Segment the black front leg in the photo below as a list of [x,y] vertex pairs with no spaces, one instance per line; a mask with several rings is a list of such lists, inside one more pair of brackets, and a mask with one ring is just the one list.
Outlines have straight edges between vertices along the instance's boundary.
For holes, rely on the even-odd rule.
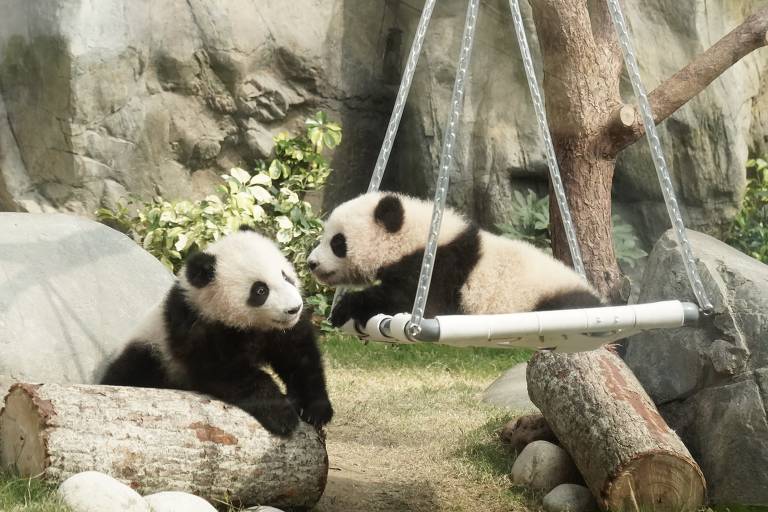
[[296,410],[274,381],[268,374],[261,370],[252,368],[247,378],[240,374],[238,381],[216,382],[209,382],[201,386],[199,390],[216,398],[241,408],[255,418],[270,433],[281,436],[286,436],[293,432],[298,424],[299,418]]
[[302,420],[318,428],[330,422],[333,415],[333,410],[327,392],[321,355],[317,346],[312,325],[306,316],[293,330],[284,333],[284,339],[280,339],[270,347],[269,358],[272,367],[286,385],[287,393],[290,399],[294,404]]
[[382,284],[370,287],[360,291],[345,293],[334,308],[329,319],[330,323],[337,328],[343,325],[351,318],[363,326],[376,314],[385,314],[390,315],[410,311],[413,299],[413,294],[407,294],[408,290]]

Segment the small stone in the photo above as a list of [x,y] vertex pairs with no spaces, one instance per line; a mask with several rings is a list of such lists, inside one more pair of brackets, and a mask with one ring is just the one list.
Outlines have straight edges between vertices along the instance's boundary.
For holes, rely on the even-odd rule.
[[542,440],[557,444],[557,439],[542,414],[529,414],[518,418],[507,423],[499,433],[500,439],[509,445],[515,452],[519,453],[529,444],[535,441]]
[[512,469],[512,479],[514,484],[521,485],[547,492],[560,484],[581,481],[577,468],[566,451],[562,448],[546,441],[534,441],[523,449],[516,459]]
[[167,492],[161,492],[145,496],[144,499],[149,505],[152,512],[216,512],[216,509],[207,501],[197,496],[185,492],[169,491]]
[[64,503],[74,512],[151,512],[149,505],[140,495],[128,486],[105,474],[93,471],[87,471],[72,476],[63,482],[58,489],[58,493]]
[[574,484],[561,484],[556,487],[543,498],[543,507],[546,512],[592,512],[597,510],[597,505],[592,494],[589,489],[583,486]]

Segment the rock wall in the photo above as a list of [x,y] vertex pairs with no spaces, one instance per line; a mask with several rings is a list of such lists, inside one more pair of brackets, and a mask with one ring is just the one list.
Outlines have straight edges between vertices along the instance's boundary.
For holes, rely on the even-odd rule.
[[[768,318],[765,314],[768,303],[768,267],[707,235],[689,231],[689,237],[698,258],[702,280],[715,309],[712,317],[702,319],[698,328],[664,329],[638,335],[628,339],[625,360],[653,399],[672,428],[680,435],[705,474],[710,497],[714,503],[768,505],[768,471],[764,468],[768,455],[768,417],[766,413],[766,397],[768,393]],[[671,232],[667,232],[655,246],[649,258],[636,302],[676,299],[694,301],[676,242]]]
[[0,209],[37,211],[48,207],[88,214],[99,204],[109,204],[129,192],[147,195],[157,192],[173,197],[207,194],[220,171],[271,153],[273,133],[298,127],[306,115],[318,109],[328,110],[348,128],[346,143],[336,156],[340,168],[363,168],[376,154],[368,139],[377,139],[387,115],[389,92],[376,75],[381,63],[379,29],[386,9],[377,2],[353,8],[343,2],[266,0],[257,3],[235,0],[213,3],[196,0],[98,0],[43,0],[36,2],[9,0],[0,7],[0,110],[0,140],[2,144]]
[[[127,193],[147,195],[157,192],[173,197],[204,195],[219,172],[270,153],[272,134],[296,127],[307,114],[323,108],[345,125],[345,141],[334,157],[335,168],[325,203],[327,207],[362,190],[369,178],[423,0],[244,1],[152,0],[8,0],[0,6],[0,209],[37,211],[51,208],[89,214],[100,204],[110,204]],[[512,29],[507,0],[483,1],[459,146],[459,165],[454,175],[450,202],[488,226],[507,217],[512,191],[521,188],[545,189],[544,159]],[[759,72],[767,67],[763,52],[737,64],[661,128],[690,225],[718,235],[738,206],[745,183],[743,166],[749,148],[765,151],[768,120],[758,106],[768,103],[768,87]],[[466,1],[448,0],[438,2],[385,185],[421,195],[431,194],[449,101]],[[625,2],[649,89],[738,24],[760,1],[754,0],[629,1]],[[651,162],[644,144],[637,144],[621,156],[615,190],[618,211],[639,227],[647,240],[655,240],[666,224]],[[522,2],[536,61],[538,49],[527,3]]]

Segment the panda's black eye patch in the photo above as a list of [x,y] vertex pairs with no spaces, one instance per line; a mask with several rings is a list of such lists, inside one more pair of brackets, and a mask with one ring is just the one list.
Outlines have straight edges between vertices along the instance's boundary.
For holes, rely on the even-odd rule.
[[330,242],[330,246],[334,255],[340,258],[346,257],[347,253],[347,246],[346,239],[344,235],[339,233],[332,237]]
[[295,281],[290,277],[283,271],[281,271],[283,277],[285,281],[289,283],[294,286],[295,286]]
[[258,281],[253,283],[247,303],[249,306],[256,307],[262,306],[266,301],[269,295],[269,288],[264,282]]

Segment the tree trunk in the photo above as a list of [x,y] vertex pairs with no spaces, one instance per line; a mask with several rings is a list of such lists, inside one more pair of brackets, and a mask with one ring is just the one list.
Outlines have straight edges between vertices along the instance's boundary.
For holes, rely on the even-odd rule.
[[[543,88],[552,137],[589,281],[611,302],[625,302],[620,271],[615,258],[611,228],[611,189],[616,157],[619,152],[645,134],[634,108],[622,103],[619,86],[623,60],[605,0],[530,0],[541,50],[544,70]],[[656,123],[660,123],[702,90],[718,76],[741,58],[768,43],[768,7],[762,7],[710,48],[651,92],[649,98]],[[559,212],[550,190],[550,225],[554,255],[565,262],[572,262]]]
[[[543,86],[552,137],[577,236],[582,252],[588,279],[601,294],[613,302],[620,302],[620,273],[613,249],[611,226],[611,188],[615,162],[613,157],[605,158],[603,128],[620,102],[619,85],[622,62],[618,43],[611,26],[605,2],[591,2],[590,9],[586,0],[533,0],[532,6],[544,64]],[[550,225],[554,255],[563,261],[572,262],[557,203],[550,199]]]
[[585,481],[603,509],[617,511],[673,510],[678,511],[693,511],[705,504],[706,489],[703,474],[678,436],[665,422],[631,371],[617,355],[605,349],[575,354],[538,352],[528,364],[527,381],[530,397],[541,411],[560,442],[573,458]]
[[144,494],[168,490],[186,491],[212,501],[220,499],[243,505],[271,504],[277,506],[311,507],[318,501],[325,487],[328,465],[323,437],[312,427],[302,422],[295,433],[284,439],[271,436],[256,420],[240,409],[199,395],[180,391],[88,385],[15,384],[7,396],[5,408],[0,415],[0,467],[17,471],[23,476],[38,475],[57,483],[76,473],[87,470],[101,471],[118,479]]

